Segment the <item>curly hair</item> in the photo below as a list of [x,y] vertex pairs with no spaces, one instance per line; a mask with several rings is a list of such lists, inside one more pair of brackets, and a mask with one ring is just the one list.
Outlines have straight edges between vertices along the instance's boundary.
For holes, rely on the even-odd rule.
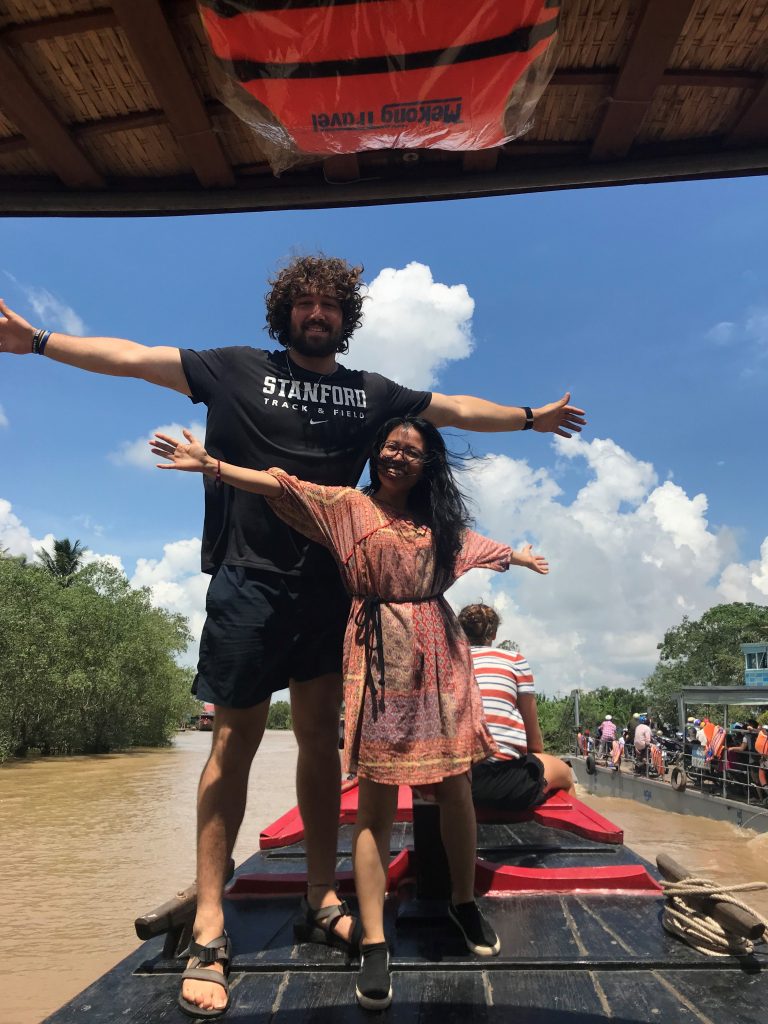
[[466,606],[458,613],[458,620],[471,644],[475,646],[487,646],[493,638],[497,631],[501,621],[500,615],[491,607],[481,603]]
[[445,588],[451,583],[456,559],[461,549],[465,532],[471,521],[465,498],[457,484],[451,466],[452,455],[448,451],[442,436],[435,426],[420,417],[408,415],[389,419],[379,430],[373,442],[369,464],[370,485],[362,490],[373,496],[381,486],[377,465],[382,447],[391,432],[401,426],[413,428],[418,431],[425,443],[425,459],[422,477],[409,493],[407,506],[417,512],[430,529],[435,557],[435,586]]
[[340,302],[342,313],[342,335],[336,350],[340,353],[347,353],[352,334],[362,324],[362,308],[364,296],[359,293],[363,282],[361,278],[364,268],[360,266],[351,266],[344,259],[321,256],[298,256],[269,280],[272,289],[265,297],[269,336],[287,348],[290,342],[290,319],[293,302],[300,295],[314,292],[333,296]]

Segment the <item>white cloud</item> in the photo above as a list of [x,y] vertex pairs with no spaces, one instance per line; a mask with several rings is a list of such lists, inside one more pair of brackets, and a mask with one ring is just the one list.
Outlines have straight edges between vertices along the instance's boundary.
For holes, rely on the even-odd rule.
[[185,664],[192,665],[196,663],[200,635],[205,618],[205,598],[210,577],[200,572],[200,539],[195,538],[167,543],[163,548],[163,557],[159,560],[139,558],[130,584],[135,587],[145,586],[150,589],[153,603],[169,611],[185,615],[188,619],[193,639],[182,660]]
[[73,308],[60,300],[46,289],[39,287],[23,287],[25,294],[40,323],[48,329],[74,335],[83,335],[87,333],[85,323]]
[[[708,520],[705,494],[689,495],[670,479],[660,483],[653,465],[637,459],[610,439],[555,441],[557,452],[583,474],[583,485],[573,498],[566,499],[556,477],[560,460],[553,471],[531,467],[525,460],[496,455],[474,463],[463,482],[477,502],[481,530],[517,548],[530,541],[550,559],[551,573],[546,578],[517,567],[502,575],[473,570],[448,592],[454,608],[481,599],[495,604],[503,618],[499,639],[515,639],[534,667],[540,689],[547,692],[611,685],[637,686],[656,664],[656,646],[666,630],[687,615],[696,618],[716,603],[749,600],[768,605],[768,536],[755,560],[740,562],[731,530],[713,529]],[[188,617],[194,638],[183,662],[194,664],[204,617],[208,577],[199,572],[199,539],[169,541],[160,559],[139,559],[130,584],[149,587],[155,604]],[[9,502],[0,500],[0,547],[33,558],[37,548],[54,538],[35,539],[12,511]]]
[[202,440],[205,436],[205,426],[198,422],[193,422],[187,426],[176,423],[158,426],[147,432],[147,434],[134,440],[121,443],[117,450],[109,454],[109,459],[118,465],[128,465],[148,470],[153,470],[160,460],[152,454],[148,442],[155,433],[164,433],[183,441],[183,430],[188,429],[197,437]]
[[546,578],[515,567],[503,576],[475,571],[457,583],[448,594],[454,608],[478,599],[491,600],[503,616],[500,639],[515,639],[535,667],[541,689],[551,692],[604,685],[638,685],[656,664],[656,646],[666,630],[687,615],[697,617],[714,604],[735,600],[765,601],[768,596],[768,540],[764,543],[760,561],[742,565],[735,561],[735,546],[730,530],[713,531],[707,520],[707,498],[702,494],[691,496],[669,479],[660,485],[654,467],[637,459],[610,440],[555,442],[559,454],[583,465],[585,484],[570,503],[564,501],[556,480],[548,471],[531,469],[525,461],[494,455],[474,465],[469,474],[483,532],[516,548],[529,541],[550,559],[551,573]]
[[9,421],[3,409],[2,405],[0,405],[0,428],[9,426]]
[[[758,356],[768,355],[768,308],[762,307],[752,307],[746,311],[741,322],[724,321],[717,323],[705,333],[705,340],[717,345],[730,345],[737,344]],[[747,367],[742,370],[742,375],[751,376],[754,372],[754,367]]]
[[10,556],[24,556],[30,561],[35,559],[37,551],[41,546],[51,550],[54,537],[51,533],[39,539],[34,537],[29,530],[13,512],[11,503],[4,499],[0,498],[0,550],[6,550]]
[[715,344],[722,345],[730,344],[736,337],[736,327],[735,323],[728,321],[723,321],[716,324],[706,332],[705,336],[707,340]]
[[755,308],[750,311],[745,322],[745,331],[749,339],[756,344],[760,351],[765,354],[768,354],[768,309],[760,308]]
[[429,267],[417,262],[412,262],[402,269],[386,268],[370,283],[365,304],[363,325],[354,336],[349,366],[365,366],[368,370],[380,372],[407,386],[427,389],[434,385],[443,366],[450,361],[468,358],[473,348],[471,321],[475,304],[464,284],[446,285],[435,281]]

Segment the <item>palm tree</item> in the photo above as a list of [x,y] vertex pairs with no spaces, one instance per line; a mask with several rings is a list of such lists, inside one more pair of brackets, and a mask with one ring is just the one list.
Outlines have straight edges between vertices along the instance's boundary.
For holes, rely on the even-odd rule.
[[81,567],[83,557],[87,549],[77,539],[74,543],[65,538],[61,540],[53,540],[53,554],[41,548],[37,553],[44,568],[49,572],[65,587],[70,585],[74,576]]

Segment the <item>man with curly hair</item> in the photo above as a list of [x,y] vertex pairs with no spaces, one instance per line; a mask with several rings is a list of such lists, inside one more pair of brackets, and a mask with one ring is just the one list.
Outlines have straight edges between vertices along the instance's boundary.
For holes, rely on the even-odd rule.
[[[331,555],[282,524],[262,497],[205,479],[202,569],[211,575],[195,690],[199,699],[216,704],[211,753],[202,774],[198,793],[197,906],[189,976],[184,980],[180,1004],[190,1016],[216,1016],[229,1006],[225,975],[230,961],[221,902],[227,866],[245,810],[249,769],[264,732],[271,694],[289,686],[293,725],[298,744],[297,797],[305,827],[308,886],[295,934],[305,940],[354,945],[357,925],[336,895],[334,883],[341,774],[337,749],[343,635],[348,602]],[[308,256],[295,259],[273,279],[266,300],[269,333],[282,347],[274,352],[241,345],[197,351],[110,338],[80,338],[35,328],[0,302],[0,353],[36,353],[91,372],[142,379],[178,392],[207,407],[206,449],[216,458],[251,468],[279,467],[308,481],[333,485],[356,485],[377,429],[391,417],[418,413],[436,426],[481,431],[538,430],[568,437],[584,424],[583,411],[568,404],[570,395],[537,409],[504,406],[469,396],[451,396],[407,389],[378,374],[351,370],[337,362],[362,319],[361,270],[340,259]]]

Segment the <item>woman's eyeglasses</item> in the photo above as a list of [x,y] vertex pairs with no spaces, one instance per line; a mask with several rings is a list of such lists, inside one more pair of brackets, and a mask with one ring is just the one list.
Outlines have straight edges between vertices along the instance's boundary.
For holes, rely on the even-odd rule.
[[412,447],[403,447],[394,442],[386,442],[380,450],[380,454],[390,457],[401,455],[409,462],[425,462],[428,455],[424,452]]

